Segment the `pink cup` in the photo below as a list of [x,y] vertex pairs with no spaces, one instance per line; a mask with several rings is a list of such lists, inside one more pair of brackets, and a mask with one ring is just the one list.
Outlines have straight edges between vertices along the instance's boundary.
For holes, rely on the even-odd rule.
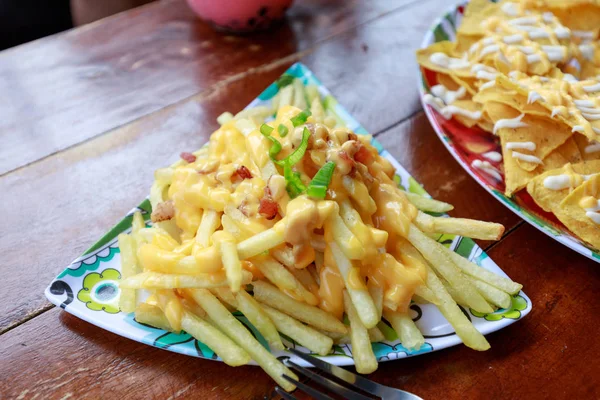
[[193,11],[203,19],[211,23],[218,29],[235,32],[248,32],[258,30],[263,30],[269,28],[273,23],[282,19],[286,11],[294,0],[186,0]]

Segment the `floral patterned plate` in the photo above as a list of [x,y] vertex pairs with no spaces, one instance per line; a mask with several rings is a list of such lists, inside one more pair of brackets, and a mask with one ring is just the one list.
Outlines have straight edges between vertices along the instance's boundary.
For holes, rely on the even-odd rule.
[[[504,195],[505,187],[501,161],[497,162],[484,158],[482,154],[491,151],[501,152],[499,138],[477,127],[468,128],[453,119],[447,120],[423,102],[423,95],[430,92],[430,87],[437,84],[436,74],[421,67],[419,85],[423,107],[429,120],[435,131],[452,155],[459,163],[481,186],[512,211],[539,230],[573,250],[595,261],[600,263],[600,252],[574,235],[551,213],[547,212],[540,208],[526,191],[522,190],[510,197]],[[461,22],[465,7],[467,3],[454,6],[433,24],[423,40],[421,47],[427,47],[436,42],[447,40],[453,41],[456,37],[456,30]],[[471,166],[474,160],[488,161],[501,173],[502,181]]]
[[[202,358],[219,359],[212,350],[186,333],[176,334],[138,323],[132,314],[120,313],[118,305],[119,293],[118,282],[120,278],[120,258],[117,237],[120,233],[130,231],[133,212],[139,210],[148,222],[151,212],[150,201],[145,200],[80,257],[71,263],[50,285],[44,293],[51,302],[78,317],[109,331],[152,346]],[[372,344],[377,358],[384,361],[421,354],[456,345],[462,342],[435,306],[424,304],[411,304],[411,312],[414,320],[425,336],[427,342],[419,349],[406,349],[400,343],[394,331],[390,328],[385,330],[386,341]],[[317,84],[325,106],[338,120],[359,134],[367,134],[366,130],[343,109],[325,88],[303,64],[295,64],[280,78],[255,99],[248,107],[268,104],[280,88],[290,83],[292,77],[299,77],[304,84]],[[490,314],[480,314],[470,310],[462,310],[484,335],[503,328],[526,316],[531,311],[531,302],[523,292],[514,296],[510,309],[503,309]],[[437,240],[484,268],[506,276],[494,262],[470,239],[442,234]],[[374,144],[382,155],[389,159],[397,169],[396,182],[406,190],[423,195],[427,195],[422,187],[374,139]],[[351,345],[335,346],[333,352],[324,358],[336,365],[353,365]],[[236,313],[236,317],[251,330],[258,340],[268,349],[268,344],[241,313]],[[277,355],[291,357],[299,364],[307,364],[286,352],[281,352]],[[288,346],[297,347],[296,343],[286,340]]]

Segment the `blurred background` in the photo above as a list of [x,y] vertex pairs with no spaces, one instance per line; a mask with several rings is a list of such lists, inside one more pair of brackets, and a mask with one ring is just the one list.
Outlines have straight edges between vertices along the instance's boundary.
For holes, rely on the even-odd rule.
[[152,2],[154,0],[0,0],[0,50],[15,46],[33,40],[78,26],[86,24],[131,8]]

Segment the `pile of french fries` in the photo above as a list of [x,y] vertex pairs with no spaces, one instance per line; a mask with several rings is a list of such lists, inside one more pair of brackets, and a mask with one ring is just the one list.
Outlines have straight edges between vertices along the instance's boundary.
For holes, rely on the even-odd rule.
[[[522,285],[483,269],[432,239],[433,234],[446,233],[487,240],[499,240],[504,229],[500,224],[428,215],[453,209],[449,204],[402,191],[393,183],[394,169],[388,161],[378,155],[367,135],[358,136],[341,126],[334,114],[323,104],[315,87],[305,88],[297,79],[281,90],[272,108],[257,108],[218,117],[222,127],[212,135],[209,145],[167,168],[157,170],[151,195],[153,225],[148,228],[139,212],[134,215],[131,233],[119,235],[122,269],[120,304],[122,312],[135,312],[136,321],[174,332],[185,331],[210,347],[226,363],[235,367],[254,360],[286,391],[295,387],[281,375],[298,378],[270,352],[285,349],[288,338],[318,355],[328,355],[334,343],[350,343],[357,372],[372,373],[378,364],[370,343],[385,340],[381,328],[388,321],[406,348],[420,348],[425,339],[409,315],[410,301],[435,304],[467,346],[477,350],[488,350],[489,343],[472,325],[457,304],[486,314],[511,305],[511,295],[518,293]],[[336,164],[325,191],[319,192],[316,177],[328,162]],[[252,334],[232,313],[240,311],[265,339],[270,349],[263,347]],[[273,152],[276,141],[282,149]]]

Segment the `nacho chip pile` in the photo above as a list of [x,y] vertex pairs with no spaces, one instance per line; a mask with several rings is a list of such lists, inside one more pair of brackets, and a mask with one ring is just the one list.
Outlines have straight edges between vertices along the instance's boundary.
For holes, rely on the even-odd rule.
[[596,248],[600,248],[600,119],[600,0],[528,0],[491,2],[487,0],[472,0],[466,9],[454,43],[446,40],[417,51],[418,62],[423,68],[436,72],[437,83],[423,100],[446,119],[453,118],[469,128],[475,126],[500,137],[504,172],[496,169],[483,157],[472,165],[494,178],[504,176],[507,197],[525,188],[542,208],[555,214],[571,231]]

